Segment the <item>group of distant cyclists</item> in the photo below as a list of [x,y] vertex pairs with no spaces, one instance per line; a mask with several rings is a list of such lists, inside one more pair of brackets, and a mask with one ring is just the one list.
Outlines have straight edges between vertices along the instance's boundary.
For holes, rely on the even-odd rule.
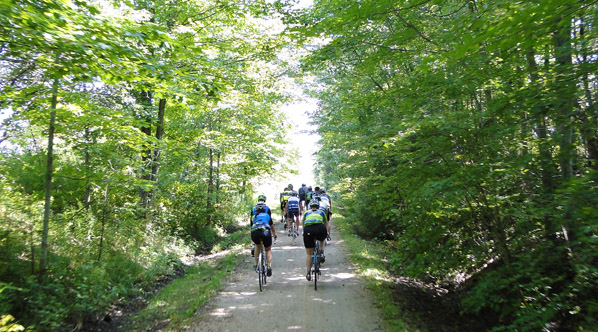
[[[299,235],[299,226],[303,224],[303,240],[306,251],[306,280],[311,281],[311,259],[315,246],[315,241],[319,241],[320,254],[320,262],[325,263],[324,249],[326,239],[330,240],[330,219],[332,215],[332,206],[331,199],[324,188],[317,186],[313,188],[303,183],[297,192],[293,189],[293,185],[289,184],[280,194],[281,221],[290,236],[292,231]],[[258,203],[252,208],[250,219],[252,245],[252,256],[254,256],[254,269],[257,264],[257,255],[260,251],[262,243],[265,247],[267,266],[267,276],[272,276],[272,251],[272,238],[276,240],[277,236],[270,208],[266,204],[266,195],[258,195]],[[296,228],[292,230],[289,228],[291,221],[295,221]]]

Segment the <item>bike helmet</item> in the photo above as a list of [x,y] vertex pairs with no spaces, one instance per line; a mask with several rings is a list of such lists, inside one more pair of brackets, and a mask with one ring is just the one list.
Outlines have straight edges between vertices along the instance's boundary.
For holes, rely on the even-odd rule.
[[320,188],[320,192],[321,194],[326,193],[326,192],[325,188]]
[[289,184],[288,187],[289,190],[292,190],[293,189],[293,185],[291,184]]
[[312,186],[309,186],[308,189],[310,191],[312,191]]
[[291,194],[291,196],[295,197],[299,194],[295,191],[293,191]]
[[266,204],[262,202],[258,202],[255,207],[257,213],[261,213],[266,212]]
[[320,189],[319,185],[318,187],[317,185],[314,189],[315,192],[318,193],[319,193]]
[[262,194],[258,196],[258,201],[262,201],[265,202],[266,200],[266,196]]
[[310,207],[315,206],[319,207],[319,203],[320,204],[318,200],[314,199],[312,199],[309,203],[309,205]]

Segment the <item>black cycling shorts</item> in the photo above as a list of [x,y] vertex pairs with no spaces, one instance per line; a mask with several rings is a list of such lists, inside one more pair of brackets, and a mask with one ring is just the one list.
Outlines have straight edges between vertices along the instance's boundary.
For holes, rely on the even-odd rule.
[[294,216],[298,216],[299,218],[300,214],[299,210],[294,211],[292,210],[288,210],[287,213],[287,217],[289,218],[293,218]]
[[305,248],[315,248],[315,240],[322,241],[326,239],[327,235],[327,231],[326,226],[322,223],[315,224],[309,225],[304,227],[303,237],[304,243]]
[[272,235],[270,230],[257,230],[251,232],[251,238],[254,244],[260,244],[260,241],[262,241],[265,247],[268,248],[272,246]]

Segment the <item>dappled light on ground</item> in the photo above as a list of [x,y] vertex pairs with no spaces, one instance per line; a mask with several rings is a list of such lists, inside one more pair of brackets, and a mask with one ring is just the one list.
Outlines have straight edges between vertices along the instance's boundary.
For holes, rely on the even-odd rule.
[[305,277],[306,269],[305,262],[306,254],[302,239],[298,238],[296,246],[290,245],[291,239],[280,229],[278,241],[273,247],[273,276],[268,279],[263,291],[259,291],[257,276],[252,267],[254,259],[248,255],[237,269],[228,286],[219,295],[213,303],[207,306],[205,311],[192,331],[256,331],[261,330],[274,331],[306,331],[315,329],[325,331],[381,331],[376,314],[372,313],[372,303],[368,293],[364,290],[361,281],[341,249],[341,243],[333,241],[326,249],[326,262],[322,265],[317,292],[312,281],[307,281]]

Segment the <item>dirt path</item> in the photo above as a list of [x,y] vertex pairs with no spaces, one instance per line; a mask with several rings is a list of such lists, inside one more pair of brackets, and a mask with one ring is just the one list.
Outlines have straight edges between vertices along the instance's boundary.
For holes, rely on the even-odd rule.
[[314,291],[314,284],[305,280],[305,250],[300,236],[293,245],[278,218],[276,225],[279,238],[273,249],[273,275],[269,278],[263,292],[259,291],[257,275],[252,268],[253,261],[248,252],[244,261],[235,271],[228,284],[219,295],[210,302],[195,320],[195,324],[187,331],[231,331],[315,331],[383,331],[371,296],[364,288],[361,280],[355,275],[335,231],[334,226],[332,230],[333,241],[326,249],[326,262],[322,267],[322,275],[318,283],[318,290]]

